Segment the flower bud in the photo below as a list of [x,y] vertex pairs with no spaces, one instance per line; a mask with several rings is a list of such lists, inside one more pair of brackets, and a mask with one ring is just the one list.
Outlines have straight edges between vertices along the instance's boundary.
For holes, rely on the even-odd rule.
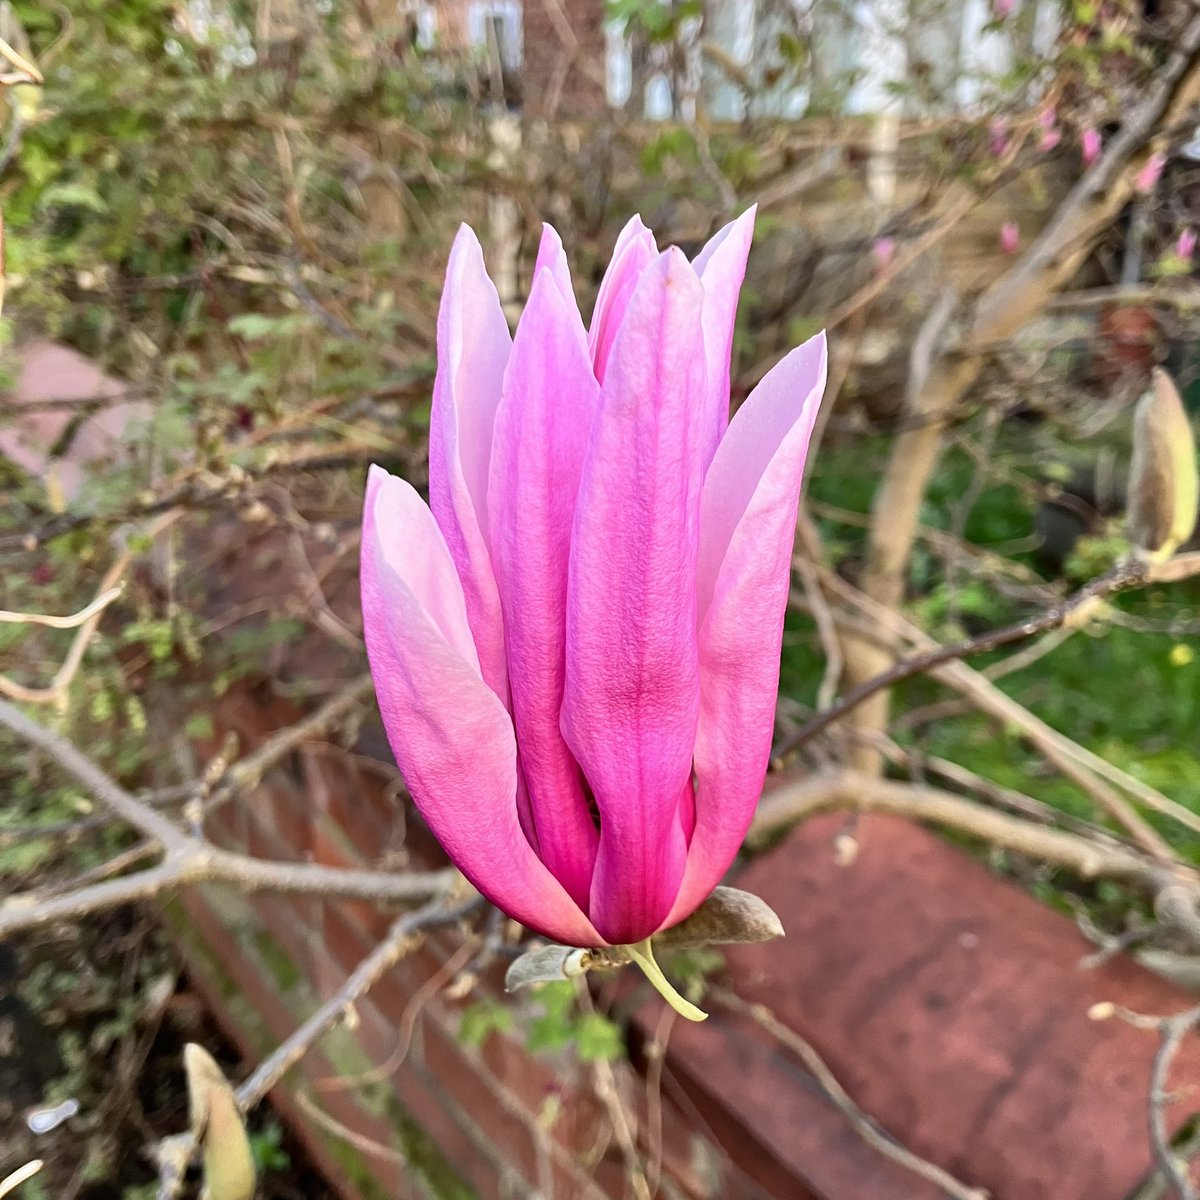
[[1134,417],[1134,443],[1128,490],[1128,519],[1131,543],[1142,557],[1154,562],[1168,559],[1195,529],[1200,491],[1194,434],[1176,387],[1166,372],[1157,367],[1153,374],[1153,388],[1139,400]]
[[184,1060],[188,1086],[192,1133],[202,1148],[204,1184],[201,1200],[253,1200],[256,1177],[252,1154],[243,1119],[233,1090],[214,1060],[203,1048],[191,1042],[184,1049]]

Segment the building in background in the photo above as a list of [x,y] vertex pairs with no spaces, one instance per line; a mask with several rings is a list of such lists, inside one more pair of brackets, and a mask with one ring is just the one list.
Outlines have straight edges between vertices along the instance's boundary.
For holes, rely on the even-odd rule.
[[656,14],[650,22],[615,15],[634,6],[605,4],[605,0],[400,0],[400,11],[411,14],[419,47],[456,52],[469,51],[514,81],[504,94],[532,115],[595,116],[614,108],[643,119],[691,119],[701,110],[714,120],[892,112],[902,116],[974,110],[985,104],[991,87],[1021,55],[1050,53],[1058,31],[1057,0],[1026,0],[1010,5],[988,0],[795,0],[704,0],[701,12],[663,0],[645,6]]

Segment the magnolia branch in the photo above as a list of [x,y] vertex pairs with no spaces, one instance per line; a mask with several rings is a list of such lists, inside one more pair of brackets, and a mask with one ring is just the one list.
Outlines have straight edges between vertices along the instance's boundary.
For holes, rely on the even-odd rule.
[[54,897],[18,896],[0,906],[0,937],[24,929],[153,896],[169,888],[196,883],[226,883],[248,892],[267,890],[286,893],[311,893],[385,903],[411,903],[449,892],[459,877],[453,869],[417,874],[335,868],[316,864],[268,862],[217,848],[202,838],[186,833],[150,805],[128,793],[65,738],[28,717],[8,701],[0,700],[0,724],[46,753],[94,796],[163,851],[163,860],[152,868]]
[[1141,1014],[1103,1001],[1093,1009],[1090,1015],[1095,1019],[1105,1019],[1115,1016],[1138,1028],[1157,1032],[1162,1038],[1152,1061],[1148,1102],[1148,1120],[1152,1150],[1166,1184],[1180,1200],[1198,1200],[1196,1189],[1191,1180],[1189,1164],[1180,1162],[1172,1151],[1167,1111],[1175,1097],[1168,1087],[1170,1070],[1185,1038],[1200,1025],[1200,1005],[1172,1015],[1160,1017]]
[[852,689],[837,701],[819,712],[787,737],[775,751],[780,755],[789,754],[873,695],[952,660],[962,660],[1061,628],[1081,625],[1094,613],[1098,603],[1121,592],[1143,587],[1156,582],[1173,581],[1200,574],[1200,551],[1157,565],[1133,558],[1117,565],[1113,570],[1084,586],[1072,596],[1036,615],[962,641],[923,652],[897,662],[890,668]]
[[[1096,801],[1099,807],[1133,835],[1154,856],[1167,862],[1173,857],[1167,844],[1140,816],[1121,792],[1190,829],[1200,832],[1200,819],[1193,812],[1052,728],[963,661],[950,659],[927,669],[933,678],[959,692],[980,710],[1020,732],[1055,767]],[[893,662],[902,646],[921,654],[937,650],[937,643],[900,613],[873,599],[826,568],[819,568],[822,585],[846,605],[850,612],[839,609],[835,618],[865,641],[879,645]],[[1173,581],[1194,570],[1196,555],[1183,555],[1155,569],[1155,576],[1165,582]]]
[[1158,919],[1179,932],[1200,949],[1200,873],[1189,867],[1166,866],[1154,858],[1114,839],[1049,828],[969,800],[940,788],[879,778],[868,773],[846,769],[778,784],[761,802],[747,838],[750,845],[760,844],[774,831],[824,811],[844,809],[891,814],[952,829],[997,846],[1068,871],[1083,879],[1107,878],[1139,888],[1153,898]]

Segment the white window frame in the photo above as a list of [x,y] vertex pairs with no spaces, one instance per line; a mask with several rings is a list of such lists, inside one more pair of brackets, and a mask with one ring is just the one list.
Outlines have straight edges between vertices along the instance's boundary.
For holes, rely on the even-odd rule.
[[506,61],[504,57],[504,47],[501,47],[502,66],[509,69],[519,69],[523,63],[523,7],[520,0],[473,0],[467,7],[467,32],[469,45],[476,49],[487,50],[487,17],[501,17],[513,30],[513,42],[509,49],[511,57]]

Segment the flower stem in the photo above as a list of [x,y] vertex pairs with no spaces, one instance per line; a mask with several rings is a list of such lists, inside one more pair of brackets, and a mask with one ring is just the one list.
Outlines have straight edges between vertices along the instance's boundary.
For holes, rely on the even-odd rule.
[[689,1020],[697,1022],[707,1019],[707,1014],[681,996],[665,976],[654,957],[651,941],[648,937],[644,942],[626,946],[632,960],[640,967],[651,984],[677,1013]]

